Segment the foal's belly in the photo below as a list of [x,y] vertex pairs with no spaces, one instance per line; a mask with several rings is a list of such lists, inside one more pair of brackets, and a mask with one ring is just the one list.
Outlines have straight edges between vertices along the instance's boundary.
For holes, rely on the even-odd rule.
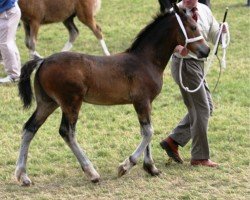
[[128,104],[132,102],[130,97],[129,92],[122,89],[114,90],[117,87],[106,89],[105,92],[103,88],[103,90],[93,89],[89,89],[87,93],[84,96],[83,101],[89,103],[99,105],[113,105],[124,104]]

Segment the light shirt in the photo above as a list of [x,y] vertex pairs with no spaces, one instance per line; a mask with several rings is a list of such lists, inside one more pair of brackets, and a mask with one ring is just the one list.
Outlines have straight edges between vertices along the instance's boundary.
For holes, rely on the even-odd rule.
[[[198,17],[197,24],[201,34],[204,38],[206,42],[210,42],[214,44],[216,43],[217,35],[218,37],[220,25],[219,24],[213,16],[211,11],[207,5],[197,2],[197,11]],[[190,52],[189,53],[189,54],[183,58],[192,58],[200,60],[205,60],[203,59],[198,59],[194,53]],[[191,9],[187,9],[186,7],[186,11],[187,15],[192,16],[192,13]],[[180,2],[179,1],[178,6],[184,8],[182,2]],[[180,57],[182,56],[178,53],[174,53],[175,56]]]

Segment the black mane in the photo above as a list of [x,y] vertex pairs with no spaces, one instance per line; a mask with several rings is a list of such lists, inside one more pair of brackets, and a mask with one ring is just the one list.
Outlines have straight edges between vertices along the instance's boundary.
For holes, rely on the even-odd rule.
[[[163,14],[161,13],[157,14],[153,19],[153,21],[147,25],[147,26],[143,28],[135,38],[132,44],[131,45],[125,52],[131,52],[136,50],[141,42],[147,37],[152,30],[154,30],[154,27],[158,26],[161,22],[170,16],[173,15],[173,12],[168,12]],[[159,29],[162,29],[166,30],[167,28],[168,27],[164,27],[160,26]],[[159,31],[161,30],[157,30]]]

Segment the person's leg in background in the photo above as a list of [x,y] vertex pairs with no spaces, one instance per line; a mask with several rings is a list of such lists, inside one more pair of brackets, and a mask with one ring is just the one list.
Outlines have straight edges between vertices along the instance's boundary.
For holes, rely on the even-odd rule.
[[17,4],[12,8],[3,13],[0,14],[0,52],[2,56],[3,60],[4,67],[7,74],[7,77],[3,78],[0,78],[0,83],[5,83],[17,81],[19,79],[21,66],[20,57],[18,49],[15,41],[18,24],[20,20],[21,14],[20,10]]

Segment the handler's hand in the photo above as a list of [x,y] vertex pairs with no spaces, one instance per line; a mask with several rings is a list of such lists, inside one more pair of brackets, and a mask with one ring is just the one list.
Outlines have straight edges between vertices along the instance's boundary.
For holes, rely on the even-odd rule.
[[222,23],[222,33],[227,33],[228,27],[228,23],[226,21],[223,25]]
[[187,56],[189,52],[189,50],[185,47],[181,45],[177,45],[174,50],[174,52],[178,53],[182,56]]

